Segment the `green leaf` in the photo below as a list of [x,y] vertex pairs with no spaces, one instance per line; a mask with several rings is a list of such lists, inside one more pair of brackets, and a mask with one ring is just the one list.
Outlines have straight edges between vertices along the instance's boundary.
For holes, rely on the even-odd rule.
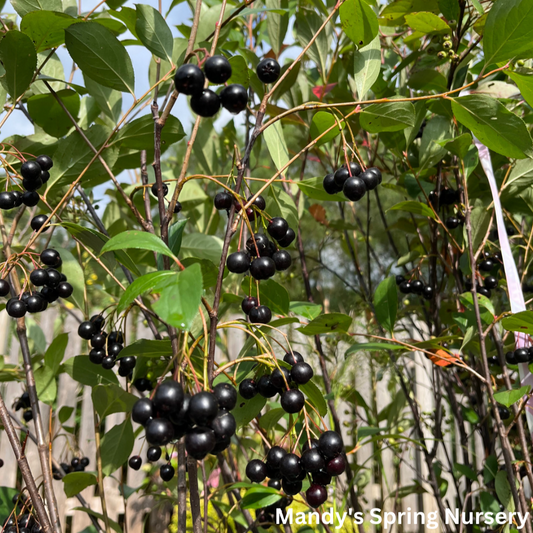
[[391,210],[397,210],[409,212],[415,214],[429,217],[433,219],[436,218],[435,214],[431,208],[427,205],[420,202],[414,201],[402,201],[388,209]]
[[73,288],[73,294],[68,298],[80,309],[84,309],[84,297],[85,277],[84,272],[79,262],[70,251],[64,248],[56,247],[57,250],[61,255],[63,261],[62,268],[62,272],[68,279]]
[[490,455],[485,461],[483,472],[483,481],[485,485],[488,485],[496,476],[499,469],[498,460],[495,455]]
[[453,139],[447,139],[436,141],[435,142],[440,145],[453,154],[458,156],[461,160],[465,158],[472,143],[472,137],[469,133],[465,133]]
[[448,138],[452,135],[452,125],[450,120],[444,117],[436,116],[428,120],[422,136],[420,147],[420,151],[419,164],[420,168],[429,168],[437,163],[440,159],[446,155],[446,150],[437,142],[443,139]]
[[29,36],[33,42],[37,52],[60,46],[64,43],[65,35],[64,30],[77,21],[76,19],[64,13],[51,11],[33,11],[24,15],[21,21],[20,28],[22,32]]
[[354,44],[360,47],[368,45],[378,35],[379,23],[376,15],[370,6],[363,0],[346,0],[341,6],[339,11],[341,22],[341,26],[344,32]]
[[102,469],[104,476],[109,476],[113,473],[127,461],[133,449],[134,441],[134,435],[131,421],[127,419],[122,423],[114,426],[103,435],[101,442],[101,449]]
[[305,8],[300,8],[297,13],[294,27],[295,37],[302,48],[306,48],[313,39],[314,40],[306,52],[308,56],[317,66],[323,80],[327,79],[328,71],[328,54],[330,53],[332,45],[332,30],[331,25],[328,25],[320,31],[323,21],[323,17],[318,14],[313,10]]
[[318,316],[319,316],[322,310],[322,305],[306,302],[292,301],[289,306],[290,311],[309,320],[312,320]]
[[156,56],[172,63],[173,39],[172,33],[165,20],[161,14],[153,7],[145,4],[136,4],[136,9],[137,17],[135,27],[137,35],[145,47]]
[[98,385],[92,389],[92,397],[93,405],[101,420],[102,419],[111,414],[121,412],[130,412],[138,399],[136,396],[124,390],[120,385],[108,384],[106,385]]
[[195,257],[201,259],[206,259],[214,263],[218,267],[220,261],[222,250],[222,240],[216,236],[199,233],[188,233],[183,238],[180,253],[183,258],[190,257]]
[[[289,16],[285,9],[289,6],[287,0],[266,0],[265,5],[269,10],[268,16],[266,18],[266,23],[269,40],[272,49],[277,57],[280,53],[283,47],[283,42],[287,32],[289,20]],[[280,10],[280,12],[276,12],[276,10]]]
[[64,491],[68,499],[80,493],[86,488],[90,486],[96,485],[98,483],[97,479],[95,475],[87,472],[72,472],[65,475],[62,479],[64,486]]
[[518,389],[505,390],[498,392],[494,394],[494,399],[499,403],[507,407],[509,407],[520,400],[531,391],[531,386],[527,385],[521,387]]
[[161,290],[160,299],[153,305],[154,309],[165,322],[178,328],[184,330],[189,330],[195,317],[196,317],[201,300],[203,289],[201,266],[197,264],[193,264],[183,271],[175,274],[175,279],[174,283],[168,285]]
[[344,130],[345,123],[342,119],[337,121],[332,113],[324,111],[318,111],[313,117],[310,128],[310,140],[316,139],[331,127],[336,126],[320,139],[315,145],[319,146],[332,140],[340,134],[339,123]]
[[[181,219],[169,227],[169,238],[168,236],[169,247],[176,257],[178,256],[181,248],[182,239],[184,230],[187,224],[187,219]],[[164,270],[164,265],[162,256],[158,256],[157,260],[158,270]]]
[[259,414],[266,404],[266,398],[265,398],[258,394],[250,400],[243,399],[239,393],[236,406],[232,411],[232,413],[235,418],[237,428],[248,426],[253,419]]
[[533,311],[523,311],[504,318],[502,319],[502,325],[505,329],[509,331],[513,331],[530,334],[533,334]]
[[32,80],[37,64],[37,56],[34,44],[30,38],[25,34],[15,30],[11,30],[6,33],[0,42],[0,59],[5,70],[4,78],[9,94],[15,100],[27,90]]
[[37,394],[40,401],[49,405],[52,405],[57,395],[57,390],[56,375],[52,369],[45,366],[41,366],[35,370],[34,374]]
[[44,362],[45,366],[51,370],[54,375],[56,375],[62,362],[67,345],[68,345],[69,335],[68,333],[62,333],[57,336],[52,342],[45,353],[44,358]]
[[283,131],[281,121],[277,121],[266,129],[263,133],[263,137],[267,145],[270,154],[278,170],[284,167],[290,160],[287,146],[285,140]]
[[324,190],[323,183],[324,177],[314,177],[298,181],[296,184],[307,197],[315,200],[324,201],[330,201],[343,202],[347,201],[346,197],[341,193],[330,195]]
[[500,470],[497,474],[495,480],[495,488],[499,501],[509,512],[513,512],[515,509],[514,502],[511,489],[507,477],[507,472],[504,470]]
[[134,280],[126,289],[122,295],[117,308],[117,313],[121,313],[138,297],[148,291],[152,291],[157,292],[173,282],[175,282],[176,272],[170,271],[159,271],[146,274]]
[[[51,136],[58,138],[67,134],[70,129],[74,127],[72,122],[55,97],[51,94],[37,94],[28,99],[28,111],[35,123]],[[70,89],[64,89],[56,92],[57,96],[65,106],[72,116],[77,120],[80,108],[80,98],[77,92]]]
[[[101,523],[105,523],[106,518],[102,514],[95,511],[89,508],[85,507],[74,507],[71,511],[77,511],[84,512],[98,519]],[[108,517],[107,517],[110,527],[117,533],[123,533],[121,526],[116,522]],[[89,532],[92,533],[94,532]]]
[[352,318],[344,314],[338,313],[330,313],[321,315],[311,321],[308,325],[296,329],[305,335],[311,335],[331,333],[343,333],[347,332],[352,322]]
[[121,357],[133,356],[138,357],[149,357],[153,358],[168,357],[172,355],[171,341],[168,339],[158,340],[144,339],[140,339],[123,348],[121,352]]
[[109,29],[95,22],[76,23],[65,30],[65,43],[70,55],[84,73],[100,84],[120,91],[128,91],[134,95],[134,73],[131,60],[125,48]]
[[321,416],[325,416],[327,413],[327,404],[323,394],[312,380],[307,383],[299,386],[300,390],[306,395],[307,399],[317,410]]
[[483,37],[483,45],[486,65],[502,62],[514,58],[521,57],[526,53],[531,53],[533,46],[533,4],[528,0],[497,0],[489,11],[485,25]]
[[424,69],[416,71],[412,74],[410,76],[408,80],[408,86],[416,90],[431,91],[442,92],[446,91],[447,85],[447,80],[443,74],[433,69]]
[[229,59],[232,69],[232,74],[229,80],[228,79],[228,84],[239,84],[248,89],[250,82],[250,78],[248,66],[243,56],[237,55],[239,56],[234,56]]
[[363,100],[370,89],[378,78],[381,70],[381,48],[379,35],[377,36],[367,45],[354,52],[354,79],[356,87],[358,99]]
[[272,409],[265,414],[261,416],[259,420],[259,424],[264,430],[269,431],[275,428],[276,424],[278,423],[280,419],[286,415],[285,411],[281,408],[275,408],[277,409]]
[[19,493],[18,489],[2,486],[0,488],[0,521],[3,523],[11,514],[13,510],[13,505],[12,500],[16,494],[20,494]]
[[[289,294],[286,288],[272,279],[262,281],[259,285],[259,296],[261,304],[269,307],[273,314],[287,315],[289,313],[290,299]],[[249,289],[249,279],[244,279],[241,285],[242,292],[248,293]],[[255,296],[255,288],[253,294]]]
[[345,356],[349,356],[348,355],[358,351],[370,351],[368,352],[377,351],[387,351],[392,350],[399,351],[403,351],[407,350],[405,347],[398,344],[389,343],[373,342],[367,343],[358,343],[353,345],[346,351]]
[[490,149],[504,156],[521,159],[533,156],[532,140],[528,130],[523,120],[509,111],[496,99],[482,95],[472,95],[452,99],[452,106],[453,112],[458,121],[471,130],[478,139]]
[[118,234],[105,243],[100,252],[100,255],[108,251],[129,249],[130,248],[146,250],[157,252],[175,259],[174,255],[164,242],[154,234],[137,230],[130,230]]
[[43,10],[60,12],[63,11],[63,8],[61,0],[10,0],[13,7],[19,16],[23,17],[27,14],[34,11]]
[[360,123],[363,128],[369,132],[374,133],[387,131],[391,132],[395,131],[399,131],[409,126],[413,126],[415,122],[415,107],[409,102],[391,102],[369,105],[360,114]]
[[458,20],[460,13],[460,8],[459,3],[455,0],[438,0],[439,7],[442,13],[448,21]]
[[507,75],[515,82],[524,98],[529,105],[533,107],[533,69],[520,69],[516,71],[506,71]]
[[69,359],[62,365],[61,370],[65,372],[73,379],[84,385],[87,385],[93,387],[101,383],[103,384],[110,383],[118,385],[118,379],[113,371],[103,369],[100,365],[96,365],[90,361],[88,356],[80,355]]
[[[491,220],[491,211],[482,206],[477,206],[472,209],[471,215],[472,237],[472,245],[475,252],[482,243],[490,226]],[[465,242],[467,242],[466,233],[466,228],[465,231]]]
[[416,13],[406,14],[405,19],[406,23],[414,30],[423,34],[436,33],[451,33],[451,29],[448,24],[435,14],[428,12],[420,12]]
[[69,419],[72,415],[74,411],[74,407],[67,406],[63,406],[59,411],[58,416],[58,418],[61,424],[65,424]]
[[454,473],[457,478],[461,477],[463,475],[475,482],[477,481],[477,476],[474,470],[470,467],[456,462],[453,468],[455,472]]
[[379,323],[387,330],[392,333],[395,323],[397,314],[398,300],[395,278],[391,276],[382,281],[378,286],[374,295],[374,304],[376,317]]
[[275,503],[283,497],[280,492],[274,488],[261,486],[254,486],[246,491],[240,503],[240,507],[243,509],[259,509]]
[[[52,188],[58,189],[70,185],[80,174],[94,157],[94,153],[81,136],[78,133],[68,136],[60,141],[54,154],[54,165],[48,185],[47,195]],[[99,125],[94,125],[84,132],[91,143],[96,149],[100,149],[104,142],[106,141],[109,134],[109,130]],[[82,185],[87,184],[90,180],[98,178],[104,182],[108,175],[99,160],[91,165],[89,169],[84,175],[82,179]],[[118,151],[108,147],[103,153],[103,157],[109,166],[113,166],[118,156]],[[103,181],[101,176],[105,176]]]
[[[496,497],[488,492],[484,491],[479,494],[481,511],[484,513],[492,513],[495,515],[500,512],[500,505]],[[477,482],[477,476],[472,480]],[[453,467],[460,466],[456,463]],[[463,465],[459,465],[465,468],[467,468]]]
[[298,210],[291,196],[280,187],[276,186],[271,186],[268,193],[266,210],[271,217],[279,216],[285,218],[291,228],[297,228],[299,223],[298,216]]
[[[121,129],[112,144],[120,143],[121,147],[124,147],[139,150],[145,149],[148,145],[153,144],[154,128],[154,123],[151,115],[146,115],[132,121]],[[181,140],[185,135],[181,122],[175,117],[170,115],[165,127],[162,131],[162,144],[167,147]],[[167,126],[170,126],[167,132]]]
[[[104,86],[96,82],[89,77],[84,75],[84,80],[85,86],[88,92],[96,101],[101,111],[106,115],[116,124],[119,120],[122,109],[122,93]],[[122,131],[122,128],[119,132],[119,135]]]

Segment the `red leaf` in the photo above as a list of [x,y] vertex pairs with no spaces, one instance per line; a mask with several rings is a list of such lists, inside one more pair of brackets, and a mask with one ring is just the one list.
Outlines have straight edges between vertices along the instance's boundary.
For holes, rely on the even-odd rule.
[[322,86],[317,86],[312,89],[313,94],[318,98],[320,99],[321,98],[331,91],[337,84],[338,83],[333,83]]

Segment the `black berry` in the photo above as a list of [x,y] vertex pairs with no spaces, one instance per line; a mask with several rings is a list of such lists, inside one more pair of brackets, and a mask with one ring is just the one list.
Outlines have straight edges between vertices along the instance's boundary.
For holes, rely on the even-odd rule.
[[250,259],[249,255],[245,252],[234,252],[228,256],[226,263],[227,268],[230,272],[239,274],[244,273],[250,268]]
[[210,82],[216,84],[222,84],[229,80],[232,74],[232,68],[228,59],[221,55],[215,55],[207,59],[204,65],[204,71],[205,75]]
[[209,453],[213,450],[216,444],[216,439],[213,430],[207,427],[197,426],[190,431],[185,437],[185,446],[189,455],[197,460],[202,460]]
[[28,207],[32,207],[37,205],[40,199],[40,197],[38,193],[33,191],[27,191],[22,194],[22,202]]
[[253,297],[246,297],[248,298],[244,298],[241,304],[241,307],[243,311],[246,315],[248,315],[252,309],[258,306],[258,302],[257,298]]
[[155,416],[155,411],[153,402],[148,398],[140,398],[134,405],[132,411],[132,417],[133,421],[144,426],[145,424]]
[[153,397],[153,403],[155,408],[162,413],[169,413],[179,411],[183,403],[184,397],[184,393],[181,384],[171,380],[169,380],[160,384]]
[[326,470],[330,475],[335,476],[339,476],[345,471],[346,467],[346,461],[344,455],[339,455],[331,459],[327,462],[326,466]]
[[36,161],[39,165],[43,171],[47,171],[51,169],[53,166],[53,162],[52,158],[47,155],[41,155],[36,158]]
[[271,311],[266,305],[261,305],[252,309],[249,314],[250,321],[253,323],[258,323],[265,324],[269,323],[272,317]]
[[214,201],[214,205],[217,210],[230,209],[233,202],[233,196],[226,191],[223,191],[216,194]]
[[269,257],[258,257],[252,261],[250,268],[250,273],[255,279],[260,280],[267,280],[275,274],[276,270],[276,265],[273,259]]
[[138,471],[141,468],[142,464],[142,460],[140,456],[136,455],[131,457],[130,458],[128,462],[129,466],[134,470]]
[[267,84],[274,83],[279,78],[280,72],[280,66],[278,62],[274,59],[270,58],[266,58],[261,60],[256,69],[257,75],[260,81]]
[[45,226],[48,220],[48,216],[43,214],[42,215],[38,215],[33,218],[30,223],[31,227],[34,231],[39,231],[42,227],[42,232],[48,231],[49,227],[50,226]]
[[261,483],[266,477],[267,473],[267,469],[265,463],[258,459],[253,459],[247,464],[246,469],[246,475],[252,482],[257,483]]
[[[154,197],[157,198],[158,198],[158,192],[159,188],[157,185],[157,183],[154,183],[151,188],[151,192]],[[162,183],[162,186],[163,196],[166,196],[168,193],[168,187],[166,183]]]
[[290,389],[283,392],[281,396],[281,405],[285,412],[290,413],[295,413],[300,412],[303,408],[305,404],[305,398],[302,392],[296,389]]
[[296,364],[297,363],[303,362],[304,360],[303,356],[298,352],[294,351],[290,352],[287,352],[284,356],[283,361],[287,363],[292,366]]
[[367,191],[365,183],[362,178],[355,176],[357,177],[351,177],[346,180],[343,187],[343,192],[348,199],[352,201],[358,201],[363,198]]
[[274,217],[268,224],[267,230],[271,237],[277,240],[284,238],[289,228],[287,221],[281,217]]
[[188,414],[189,416],[197,425],[202,426],[207,424],[215,418],[218,412],[218,402],[215,395],[207,391],[203,391],[193,395],[189,403]]
[[324,189],[328,194],[333,195],[338,193],[342,191],[342,187],[337,184],[335,180],[333,172],[325,176],[323,181],[323,185]]
[[241,84],[231,84],[223,89],[220,94],[220,101],[223,107],[232,113],[237,114],[247,108],[248,98],[247,90]]
[[172,424],[170,421],[164,418],[160,418],[156,419],[152,419],[146,424],[145,431],[147,441],[152,445],[157,446],[162,446],[169,443],[174,438],[174,432]]
[[25,161],[21,166],[21,173],[22,177],[27,179],[34,180],[39,178],[42,170],[42,168],[37,161]]
[[160,467],[160,476],[163,481],[168,482],[173,478],[175,473],[175,469],[169,464],[165,464]]
[[182,65],[177,71],[174,77],[174,81],[175,87],[178,92],[189,96],[201,93],[204,87],[205,82],[205,78],[204,74],[198,66],[191,64]]
[[302,453],[301,460],[301,464],[305,471],[309,473],[317,472],[325,468],[325,462],[324,458],[320,452],[317,448],[313,448],[307,450]]
[[271,376],[267,375],[263,375],[259,380],[257,384],[257,389],[260,395],[266,398],[271,398],[279,393],[279,389],[274,385],[272,384],[271,380]]
[[162,454],[162,451],[160,446],[152,446],[148,448],[147,453],[147,457],[148,461],[153,462],[155,462],[159,460]]
[[46,285],[48,281],[48,273],[46,270],[42,269],[36,269],[31,272],[30,276],[30,280],[32,284],[38,287],[40,287]]
[[228,383],[218,383],[213,389],[213,393],[216,398],[218,402],[219,407],[222,409],[232,410],[235,406],[237,401],[237,391],[233,386]]
[[88,340],[97,332],[95,327],[93,323],[89,321],[85,321],[80,324],[78,328],[78,335],[82,338],[86,340]]
[[288,247],[293,242],[296,237],[296,235],[293,229],[289,227],[284,237],[278,240],[279,247],[280,246],[284,248]]
[[221,104],[220,97],[216,93],[209,89],[204,89],[202,92],[191,97],[190,102],[191,108],[193,112],[202,117],[212,117],[219,111]]
[[292,380],[296,383],[301,385],[305,384],[311,380],[314,374],[312,367],[308,363],[304,362],[299,362],[293,366],[290,373]]
[[0,192],[0,209],[7,210],[11,209],[15,207],[15,198],[11,192],[9,192],[3,191],[5,192]]
[[27,310],[26,305],[23,301],[13,298],[7,301],[6,310],[9,316],[13,318],[20,318],[25,315]]
[[280,250],[275,252],[272,256],[277,271],[282,271],[287,270],[291,266],[292,260],[290,254],[285,250]]
[[327,458],[332,458],[342,453],[343,449],[343,442],[341,436],[337,432],[333,431],[326,431],[320,435],[319,440],[319,444],[318,446],[321,453]]
[[10,286],[8,281],[4,279],[0,279],[0,297],[4,297],[10,294]]
[[242,381],[239,386],[239,392],[242,397],[247,400],[251,399],[256,396],[258,392],[257,387],[255,383],[252,379],[247,378]]
[[313,508],[317,508],[324,503],[327,499],[327,492],[324,486],[316,484],[312,484],[306,492],[306,499],[308,504]]

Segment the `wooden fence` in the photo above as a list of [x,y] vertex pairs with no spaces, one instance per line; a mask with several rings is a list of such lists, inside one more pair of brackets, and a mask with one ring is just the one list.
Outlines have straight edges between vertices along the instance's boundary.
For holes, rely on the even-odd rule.
[[[381,508],[386,511],[437,511],[437,506],[426,482],[427,470],[423,459],[412,443],[406,440],[401,455],[396,457],[386,446],[382,446],[382,458],[383,466],[381,479],[376,479],[373,461],[375,444],[364,445],[357,453],[357,464],[368,466],[369,481],[358,495],[363,509]],[[116,479],[109,477],[104,480],[106,502],[111,519],[123,525],[127,533],[153,532],[164,533],[169,523],[171,509],[156,509],[153,499],[136,494],[128,498],[126,509]],[[95,468],[94,421],[90,387],[80,385],[64,373],[59,379],[57,413],[62,406],[74,407],[81,402],[81,420],[76,434],[77,446],[83,455],[90,459],[88,470]],[[416,354],[408,364],[416,397],[423,413],[431,415],[434,408],[432,388],[432,365],[422,354]],[[78,320],[69,314],[63,324],[58,324],[59,318],[57,309],[51,308],[37,318],[48,345],[58,331],[69,332],[69,342],[64,359],[81,354],[82,340],[76,335]],[[354,387],[368,402],[372,401],[372,384],[375,380],[367,356],[360,354],[342,368],[342,381],[348,386]],[[79,533],[91,524],[87,513],[74,510],[81,504],[76,498],[65,498],[62,481],[54,481],[63,528],[66,533]],[[0,352],[5,354],[6,363],[17,363],[19,359],[19,345],[11,321],[3,310],[0,314]],[[0,432],[0,456],[5,463],[0,473],[0,485],[14,487],[20,486],[20,476],[6,435]],[[242,332],[230,328],[231,338],[227,339],[227,353],[219,356],[230,359],[236,358],[244,342]],[[379,411],[390,403],[389,378],[385,375],[377,384],[374,396]],[[73,455],[65,438],[57,437],[54,442],[54,458],[61,462],[69,462]],[[452,463],[462,457],[459,440],[454,438],[456,432],[453,426],[443,428],[447,445],[453,452]],[[16,383],[2,384],[2,392],[8,406],[23,392],[23,385]],[[40,466],[36,446],[28,440],[26,451],[30,466],[35,476],[40,477]],[[415,478],[429,491],[422,494],[412,494],[402,498],[398,497],[398,488],[413,485]],[[124,482],[130,487],[140,486],[146,474],[142,469],[136,472],[128,468]],[[101,512],[101,503],[92,486],[81,493],[93,511]],[[474,466],[479,473],[483,467],[483,451],[480,440],[477,436],[473,445]],[[392,532],[418,533],[424,531],[439,531],[418,525],[391,528]],[[454,510],[456,491],[454,481],[450,478],[445,504]],[[150,331],[140,323],[131,327],[136,338],[151,338]],[[348,406],[341,403],[337,409],[347,431],[353,416],[344,413]],[[124,414],[112,414],[105,420],[108,428],[123,421]],[[44,425],[48,428],[50,411],[48,406],[41,404]],[[290,331],[295,343],[307,344],[309,340],[296,332]],[[142,435],[135,443],[134,454],[141,449]],[[309,355],[308,359],[315,368],[319,368],[318,361]],[[53,413],[52,424],[56,432],[60,426]],[[441,451],[437,457],[448,467],[447,459]],[[345,434],[345,442],[353,443],[353,436]],[[342,354],[347,347],[340,345],[336,348]],[[345,489],[341,486],[337,496],[342,497]],[[305,353],[312,354],[311,345]],[[367,425],[361,420],[358,426]],[[28,425],[33,432],[33,422]]]

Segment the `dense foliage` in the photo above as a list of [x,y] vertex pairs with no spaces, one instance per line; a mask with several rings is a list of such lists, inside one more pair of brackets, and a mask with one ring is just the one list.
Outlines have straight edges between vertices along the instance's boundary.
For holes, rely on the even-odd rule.
[[[21,351],[20,364],[1,363],[0,380],[20,382],[20,395],[0,399],[0,418],[12,446],[27,490],[0,504],[8,528],[33,527],[32,532],[61,530],[54,494],[64,490],[69,498],[96,484],[104,513],[90,512],[96,530],[121,530],[106,514],[103,479],[127,468],[146,471],[146,482],[122,494],[144,493],[174,507],[174,531],[304,530],[306,526],[276,524],[276,509],[369,511],[364,493],[372,477],[380,487],[379,503],[398,511],[405,496],[429,494],[442,518],[448,508],[485,512],[530,512],[531,503],[523,484],[532,486],[529,363],[533,363],[533,316],[521,299],[531,291],[533,141],[530,134],[533,100],[533,10],[531,0],[257,1],[197,0],[184,21],[185,3],[125,5],[124,0],[109,0],[90,7],[67,0],[10,0],[15,13],[4,6],[0,45],[0,129],[16,132],[1,143],[0,227],[3,247],[0,293]],[[97,464],[91,464],[80,449],[67,464],[60,439],[76,451],[76,399],[56,413],[61,428],[51,436],[39,409],[58,406],[58,378],[63,375],[92,389]],[[49,347],[42,343],[41,313],[54,306],[62,321],[71,314],[80,321],[78,332],[58,331]],[[38,445],[43,477],[28,468],[13,411],[23,413],[23,426]],[[399,474],[404,454],[417,457],[409,484]],[[442,525],[444,531],[487,531],[503,525]],[[82,354],[65,359],[66,347],[76,333],[84,340]],[[346,521],[341,530],[362,532],[369,522]],[[385,454],[394,453],[394,479],[386,479]],[[110,427],[107,416],[124,412],[123,422]],[[239,353],[231,353],[231,339],[243,335]],[[152,56],[148,65],[138,59],[139,46]],[[131,453],[138,438],[144,441],[141,456]],[[139,321],[151,335],[135,338]],[[357,460],[365,449],[371,461]],[[421,398],[429,390],[430,406]],[[531,533],[531,519],[522,526]]]

